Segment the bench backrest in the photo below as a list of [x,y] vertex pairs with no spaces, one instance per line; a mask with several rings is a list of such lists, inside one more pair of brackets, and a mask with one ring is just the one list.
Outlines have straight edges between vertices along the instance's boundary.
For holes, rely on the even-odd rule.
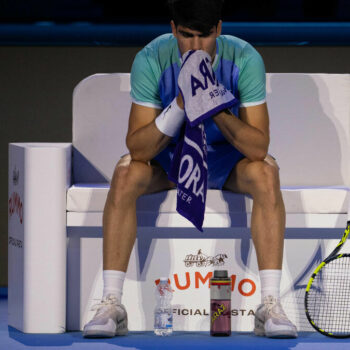
[[[350,180],[350,74],[301,74],[269,73],[267,77],[267,100],[270,118],[271,143],[269,153],[275,157],[280,165],[281,186],[350,186]],[[73,110],[74,182],[99,182],[110,181],[116,164],[121,156],[128,152],[125,144],[125,140],[131,103],[130,92],[130,73],[115,73],[113,74],[96,74],[85,79],[76,86],[73,95]]]

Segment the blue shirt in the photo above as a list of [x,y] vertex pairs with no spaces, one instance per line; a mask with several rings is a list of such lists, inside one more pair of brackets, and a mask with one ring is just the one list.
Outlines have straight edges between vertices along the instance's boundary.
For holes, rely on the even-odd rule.
[[[181,66],[181,57],[176,38],[171,34],[164,34],[155,39],[142,49],[136,56],[133,63],[131,73],[131,98],[134,103],[155,108],[165,109],[179,93],[177,82]],[[266,84],[264,63],[259,53],[246,41],[230,35],[221,35],[216,40],[216,56],[213,63],[213,69],[218,80],[222,84],[238,98],[240,102],[232,111],[238,117],[238,110],[240,106],[246,107],[264,103],[266,98]],[[204,121],[208,145],[225,142],[225,138],[211,118]]]

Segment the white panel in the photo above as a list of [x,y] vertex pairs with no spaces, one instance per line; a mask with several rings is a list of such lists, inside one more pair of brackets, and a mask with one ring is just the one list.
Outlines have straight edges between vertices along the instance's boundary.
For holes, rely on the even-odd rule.
[[350,74],[292,74],[274,73],[267,75],[267,101],[270,117],[270,127],[271,143],[269,152],[276,157],[280,166],[281,186],[307,186],[350,185],[349,159],[350,151],[349,133],[350,111]]
[[24,206],[24,180],[25,176],[24,167],[24,148],[11,144],[9,146],[9,173],[8,194],[9,198],[8,207],[8,321],[10,326],[18,329],[23,330],[23,290],[24,268],[24,251],[25,247],[24,236]]
[[[301,74],[269,73],[267,77],[267,101],[270,117],[271,140],[270,153],[276,157],[281,167],[281,186],[317,186],[350,185],[349,158],[350,74]],[[107,179],[111,179],[115,165],[122,154],[127,153],[125,142],[131,100],[129,94],[130,87],[129,74],[98,74],[83,80],[75,89],[73,99],[73,144]]]
[[[154,239],[149,242],[145,254],[143,245],[138,243],[138,238],[132,252],[125,282],[122,302],[126,307],[129,319],[129,329],[133,331],[153,330],[153,311],[155,306],[154,289],[154,281],[161,276],[169,276],[174,292],[173,302],[174,330],[209,331],[209,289],[207,276],[215,269],[227,269],[232,277],[232,330],[237,331],[252,331],[255,310],[260,301],[260,284],[254,248],[250,239],[245,239]],[[312,330],[305,317],[303,302],[306,284],[314,269],[337,243],[339,239],[287,239],[285,243],[281,292],[282,303],[291,319],[297,325],[299,330],[308,331]],[[80,241],[80,271],[75,270],[78,275],[71,275],[67,285],[80,281],[80,310],[76,306],[74,318],[75,322],[69,330],[82,329],[84,325],[94,314],[90,307],[99,302],[102,294],[102,239],[83,237]],[[140,256],[146,254],[142,262]],[[68,294],[73,291],[69,289]]]
[[74,90],[73,97],[73,144],[94,167],[109,180],[112,178],[114,167],[122,155],[128,153],[125,142],[131,103],[130,90],[130,73],[118,73],[116,74],[97,74],[89,77],[80,82]]
[[[19,276],[19,280],[23,278],[23,288],[19,293],[23,293],[23,301],[19,304],[22,312],[22,327],[14,326],[25,333],[61,333],[65,331],[66,281],[66,191],[70,178],[69,169],[71,148],[71,144],[15,144],[10,146],[20,148],[24,154],[23,158],[24,170],[19,176],[23,176],[23,228],[24,232],[23,239],[23,277]],[[11,291],[13,281],[9,280],[9,288]],[[11,270],[13,262],[9,261]],[[11,307],[9,303],[9,312],[11,313]]]

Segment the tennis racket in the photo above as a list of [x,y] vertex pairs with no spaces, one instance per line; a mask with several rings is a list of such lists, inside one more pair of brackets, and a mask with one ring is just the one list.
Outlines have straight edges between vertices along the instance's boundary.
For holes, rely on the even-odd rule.
[[350,337],[350,254],[338,254],[348,237],[350,230],[350,220],[349,220],[342,238],[336,247],[330,254],[316,269],[313,273],[307,285],[305,295],[305,310],[307,318],[312,326],[319,332],[327,336],[338,338],[343,338]]

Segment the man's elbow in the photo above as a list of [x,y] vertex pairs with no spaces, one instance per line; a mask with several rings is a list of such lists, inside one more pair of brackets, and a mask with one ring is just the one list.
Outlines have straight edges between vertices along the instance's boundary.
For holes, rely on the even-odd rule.
[[255,161],[264,161],[266,157],[268,154],[268,147],[264,147],[257,149],[252,155],[250,160]]
[[264,161],[265,157],[266,159],[267,153],[263,152],[257,152],[253,154],[250,158],[251,161]]
[[147,158],[149,158],[145,152],[139,150],[135,150],[131,148],[128,147],[130,156],[133,161],[137,161],[146,163],[150,161],[151,160]]

